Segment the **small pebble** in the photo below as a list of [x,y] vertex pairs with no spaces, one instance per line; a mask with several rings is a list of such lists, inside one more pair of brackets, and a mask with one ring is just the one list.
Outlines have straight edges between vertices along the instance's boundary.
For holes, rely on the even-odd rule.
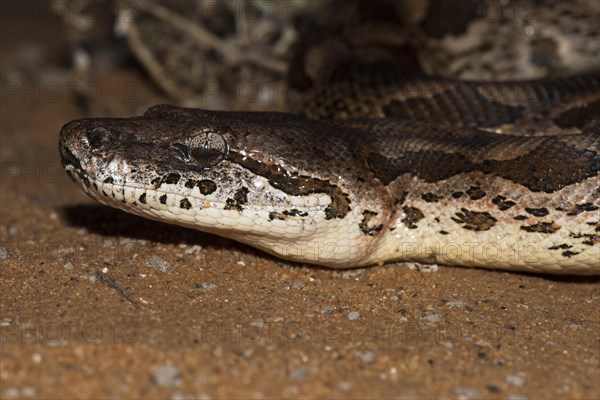
[[531,309],[533,310],[540,311],[547,314],[550,314],[550,310],[548,308],[541,306],[532,306]]
[[177,385],[181,383],[181,375],[179,369],[174,366],[165,364],[155,367],[152,373],[152,381],[158,385],[162,387],[172,387]]
[[354,279],[352,278],[358,279],[362,273],[364,271],[357,269],[352,270],[344,271],[342,274],[342,278],[347,279]]
[[360,317],[360,313],[357,311],[353,311],[349,313],[348,314],[347,318],[350,320],[356,320]]
[[511,384],[517,387],[521,388],[524,386],[525,382],[524,378],[518,375],[507,375],[506,378],[506,382]]
[[414,271],[428,273],[433,273],[438,272],[439,268],[440,267],[436,264],[431,264],[411,263],[406,263],[409,269]]
[[265,321],[261,319],[260,319],[258,320],[257,320],[250,322],[250,325],[259,328],[264,328],[266,325]]
[[440,321],[440,319],[439,314],[433,313],[427,315],[422,319],[424,320],[431,323],[436,323]]
[[297,282],[293,283],[291,287],[292,289],[296,289],[297,290],[302,289],[304,288],[304,284],[301,282]]
[[129,238],[123,238],[119,240],[119,245],[124,246],[129,246],[133,244],[134,244],[134,240],[133,240]]
[[83,274],[78,277],[81,279],[89,280],[91,283],[95,283],[97,279],[98,278],[94,275],[87,275]]
[[465,303],[461,300],[454,300],[446,303],[447,306],[450,307],[454,307],[461,308],[465,306]]
[[579,324],[573,323],[574,324],[569,324],[569,328],[576,331],[583,331],[584,329],[584,327],[583,326]]
[[331,306],[325,306],[321,308],[321,312],[325,314],[331,314],[334,310],[335,309]]
[[155,255],[152,255],[146,264],[150,267],[156,270],[166,273],[172,272],[172,268],[169,263],[165,261],[159,257]]
[[0,247],[0,260],[7,260],[10,256],[10,255],[7,249],[3,247]]
[[218,288],[218,285],[211,283],[206,282],[202,282],[202,283],[197,284],[197,288],[201,289],[202,290],[212,290]]
[[481,391],[476,388],[464,387],[456,387],[455,386],[454,391],[459,397],[460,398],[473,399],[477,399],[481,397],[481,393],[479,392]]
[[202,250],[202,246],[198,245],[194,245],[189,247],[184,251],[184,254],[189,255],[201,252]]
[[373,363],[375,360],[375,356],[373,352],[369,351],[355,351],[354,354],[356,357],[360,358],[363,362],[368,363]]
[[297,381],[303,380],[310,372],[310,368],[303,366],[302,367],[298,367],[291,371],[290,374],[290,378]]

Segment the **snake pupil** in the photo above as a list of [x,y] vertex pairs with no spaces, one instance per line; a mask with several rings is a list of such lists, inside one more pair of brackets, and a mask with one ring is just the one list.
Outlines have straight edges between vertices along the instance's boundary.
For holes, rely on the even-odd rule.
[[205,168],[208,168],[214,166],[220,162],[226,157],[228,149],[227,144],[221,135],[213,132],[209,132],[207,133],[203,133],[193,138],[189,141],[189,145],[191,148],[190,154],[193,159]]

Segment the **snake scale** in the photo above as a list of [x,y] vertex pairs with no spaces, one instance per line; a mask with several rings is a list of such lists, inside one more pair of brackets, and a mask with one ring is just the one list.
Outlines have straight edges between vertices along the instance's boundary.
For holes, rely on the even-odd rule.
[[299,108],[304,114],[212,111],[163,105],[152,107],[142,116],[127,118],[89,118],[69,122],[61,130],[59,148],[64,168],[77,185],[99,202],[145,217],[213,233],[245,243],[284,259],[338,268],[373,265],[395,260],[558,274],[600,275],[600,74],[596,71],[568,76],[498,82],[432,78],[417,73],[408,78],[388,63],[371,63],[368,67],[344,61],[350,67],[332,74],[326,85],[306,85]]

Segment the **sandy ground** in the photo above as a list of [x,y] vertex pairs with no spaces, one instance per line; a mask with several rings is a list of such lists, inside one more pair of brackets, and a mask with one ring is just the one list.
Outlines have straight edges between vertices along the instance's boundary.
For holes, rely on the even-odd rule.
[[27,14],[2,2],[0,65],[2,89],[0,120],[1,157],[0,234],[0,397],[5,398],[98,398],[113,397],[192,398],[432,398],[600,398],[600,281],[596,278],[565,278],[443,267],[434,273],[413,271],[401,264],[367,269],[336,271],[287,264],[240,244],[198,232],[145,220],[96,204],[71,183],[60,167],[56,137],[64,122],[85,116],[127,116],[140,113],[148,106],[165,101],[139,69],[124,67],[98,73],[92,79],[96,93],[86,110],[71,90],[75,78],[65,66],[70,51],[60,21],[49,13]]

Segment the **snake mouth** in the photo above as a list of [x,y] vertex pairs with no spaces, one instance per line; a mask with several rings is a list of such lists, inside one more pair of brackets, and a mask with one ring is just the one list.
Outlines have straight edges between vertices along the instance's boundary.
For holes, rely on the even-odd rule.
[[84,169],[80,160],[62,139],[59,144],[59,151],[61,159],[61,164],[64,170],[72,181],[78,186],[83,189],[85,193],[89,194],[88,188],[89,184],[89,179],[88,175]]
[[59,150],[61,158],[61,164],[64,169],[76,169],[81,170],[81,165],[80,161],[70,149],[65,145],[61,143]]
[[79,183],[85,181],[85,174],[82,167],[80,159],[77,157],[69,147],[67,143],[63,140],[63,136],[61,134],[61,139],[59,143],[59,152],[61,160],[61,164],[63,168],[69,177],[77,184],[81,187],[82,185]]
[[59,140],[59,152],[61,159],[61,164],[65,170],[78,171],[76,170],[82,171],[83,167],[82,167],[80,158],[76,154],[73,148],[73,145],[79,143],[77,136],[81,128],[78,121],[72,121],[72,122],[65,124],[60,131]]

